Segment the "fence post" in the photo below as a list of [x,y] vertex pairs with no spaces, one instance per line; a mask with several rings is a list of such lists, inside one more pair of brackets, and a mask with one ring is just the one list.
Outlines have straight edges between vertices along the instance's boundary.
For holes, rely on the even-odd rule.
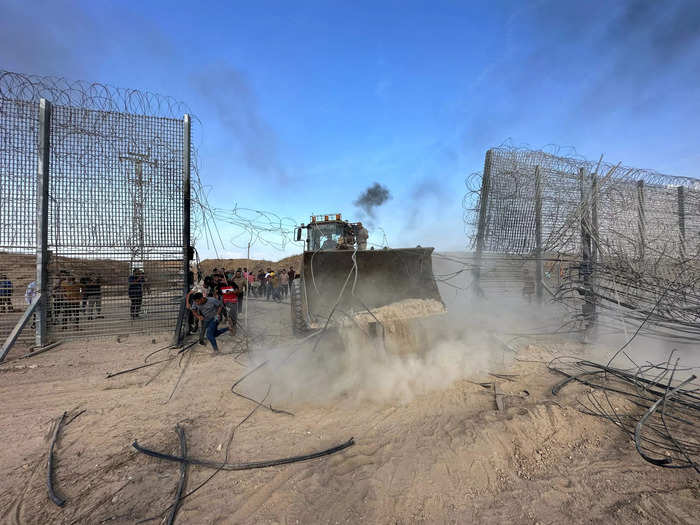
[[582,309],[583,318],[586,320],[586,329],[591,328],[594,319],[595,309],[594,294],[591,279],[591,237],[589,207],[589,196],[587,195],[585,182],[586,176],[584,168],[579,168],[579,179],[581,203],[581,236],[582,252],[581,273],[583,284],[584,303]]
[[536,247],[536,294],[538,303],[542,304],[543,296],[543,280],[544,276],[543,267],[542,227],[542,191],[541,170],[538,164],[535,169],[535,225]]
[[677,187],[678,193],[677,199],[678,203],[678,220],[680,241],[679,252],[681,261],[685,261],[686,251],[686,245],[685,247],[686,239],[685,216],[685,195],[683,186]]
[[637,196],[638,228],[640,247],[639,251],[640,259],[640,264],[645,259],[645,240],[646,236],[645,225],[644,186],[644,181],[640,179],[637,183]]
[[598,174],[594,173],[592,176],[591,185],[591,253],[592,271],[595,272],[595,266],[598,260],[600,254],[599,237],[599,226],[598,207],[599,201],[598,178]]
[[37,307],[35,341],[37,347],[45,346],[47,342],[47,321],[49,301],[49,291],[47,266],[48,262],[48,213],[50,166],[50,132],[52,107],[50,102],[42,98],[39,104],[39,130],[38,153],[37,188],[36,250],[36,279],[37,291],[40,295]]
[[173,343],[178,346],[181,341],[182,326],[186,316],[186,309],[185,298],[189,290],[190,252],[190,216],[191,194],[191,116],[185,113],[183,123],[183,209],[182,244],[183,252],[182,256],[183,286],[180,310],[177,320]]
[[479,204],[479,215],[477,229],[475,266],[473,272],[475,286],[478,294],[482,294],[480,286],[481,264],[482,256],[485,245],[487,224],[487,213],[489,194],[491,183],[491,174],[493,159],[493,152],[490,148],[486,153]]

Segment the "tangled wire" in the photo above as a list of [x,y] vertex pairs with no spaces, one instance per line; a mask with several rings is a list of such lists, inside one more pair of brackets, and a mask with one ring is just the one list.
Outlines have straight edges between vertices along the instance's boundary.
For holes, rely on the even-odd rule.
[[697,428],[700,423],[700,387],[696,375],[692,374],[680,381],[677,375],[690,373],[690,369],[678,368],[678,360],[672,365],[670,356],[666,363],[645,363],[626,370],[575,358],[556,358],[547,366],[552,370],[566,377],[552,388],[552,393],[557,396],[567,384],[577,382],[590,387],[585,400],[579,402],[581,412],[608,420],[614,424],[633,439],[637,450],[643,459],[655,465],[667,468],[692,468],[700,474],[700,440]]

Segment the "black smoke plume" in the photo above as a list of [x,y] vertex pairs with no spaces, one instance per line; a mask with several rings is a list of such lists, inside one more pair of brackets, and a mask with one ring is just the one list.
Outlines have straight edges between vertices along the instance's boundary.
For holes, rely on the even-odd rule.
[[389,189],[379,183],[375,182],[372,186],[368,187],[354,202],[354,205],[360,208],[370,217],[374,217],[374,212],[375,208],[381,205],[390,199],[391,195]]

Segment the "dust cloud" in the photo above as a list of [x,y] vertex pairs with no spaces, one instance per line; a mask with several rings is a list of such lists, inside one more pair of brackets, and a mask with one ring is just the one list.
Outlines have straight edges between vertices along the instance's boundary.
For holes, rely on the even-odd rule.
[[[286,407],[304,404],[326,404],[340,401],[353,402],[389,402],[403,404],[427,393],[448,388],[459,380],[489,381],[488,371],[504,371],[512,363],[513,353],[505,349],[501,341],[509,338],[508,334],[533,328],[549,321],[561,312],[545,307],[536,309],[519,298],[494,297],[490,300],[475,296],[467,287],[472,277],[466,273],[448,284],[439,286],[447,311],[440,315],[399,321],[393,320],[385,321],[384,337],[368,337],[365,325],[355,326],[347,321],[342,323],[342,328],[329,328],[318,343],[313,338],[301,344],[269,349],[251,356],[255,363],[268,362],[238,387],[248,395],[262,400],[270,386],[269,403]],[[435,275],[447,273],[441,262],[434,259]]]

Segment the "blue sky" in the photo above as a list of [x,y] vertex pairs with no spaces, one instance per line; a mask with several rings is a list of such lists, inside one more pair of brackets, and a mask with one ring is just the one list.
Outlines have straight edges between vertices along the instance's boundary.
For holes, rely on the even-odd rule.
[[[539,148],[554,144],[595,160],[603,153],[607,160],[696,178],[700,159],[700,1],[593,1],[387,2],[176,2],[61,2],[0,0],[0,69],[97,81],[170,95],[187,103],[201,123],[195,128],[202,180],[211,188],[210,201],[217,208],[241,207],[265,210],[306,222],[309,214],[340,211],[349,218],[362,218],[352,201],[376,180],[389,188],[393,198],[377,210],[370,241],[380,242],[382,226],[391,246],[433,245],[442,250],[463,249],[466,243],[462,215],[465,176],[481,169],[486,148],[506,142]],[[252,248],[253,256],[281,257],[300,248],[291,244],[284,254],[260,243]],[[226,256],[245,254],[230,241],[237,231],[221,224]],[[213,251],[200,243],[204,255]]]

